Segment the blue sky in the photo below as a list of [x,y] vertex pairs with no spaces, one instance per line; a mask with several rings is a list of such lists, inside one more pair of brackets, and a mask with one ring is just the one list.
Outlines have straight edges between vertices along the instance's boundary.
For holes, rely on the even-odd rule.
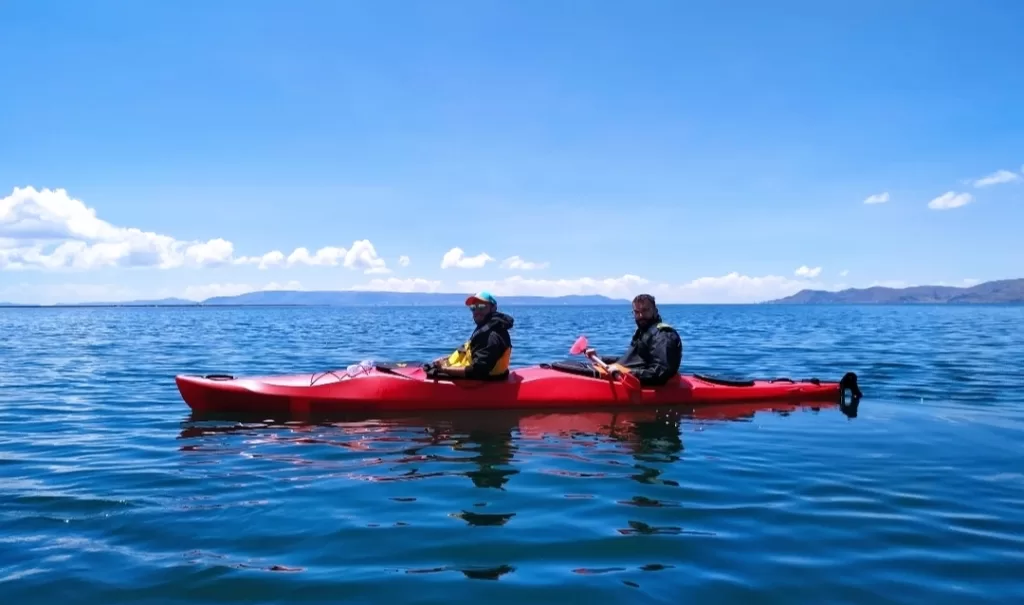
[[[0,98],[0,301],[43,302],[209,295],[270,287],[469,290],[488,285],[498,294],[597,292],[626,296],[647,289],[667,301],[746,302],[788,294],[801,288],[946,283],[1024,276],[1024,68],[1024,5],[1018,2],[694,3],[409,2],[219,2],[42,2],[0,3],[0,75],[6,87]],[[442,268],[442,259],[454,248],[494,260]],[[928,203],[946,194],[967,204],[935,210]],[[995,185],[977,182],[1003,170]],[[886,203],[863,203],[885,192]]]

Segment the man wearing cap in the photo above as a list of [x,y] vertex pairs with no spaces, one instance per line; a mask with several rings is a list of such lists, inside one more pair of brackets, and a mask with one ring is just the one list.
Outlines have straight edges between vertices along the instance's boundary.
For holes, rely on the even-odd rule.
[[477,327],[466,342],[449,356],[440,358],[428,365],[427,371],[428,377],[434,378],[439,377],[464,378],[483,380],[502,380],[508,377],[512,348],[510,332],[515,320],[510,316],[497,311],[497,301],[489,292],[485,291],[469,296],[464,303],[471,309],[473,319]]

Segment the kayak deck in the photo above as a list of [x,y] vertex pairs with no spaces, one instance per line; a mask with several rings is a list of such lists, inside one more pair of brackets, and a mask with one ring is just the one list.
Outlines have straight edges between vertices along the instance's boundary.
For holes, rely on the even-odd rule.
[[846,389],[859,398],[856,375],[851,372],[835,383],[812,379],[796,381],[786,378],[732,381],[697,375],[681,375],[664,385],[631,389],[611,379],[578,374],[544,364],[513,370],[507,379],[498,381],[428,378],[421,366],[377,367],[350,375],[345,370],[285,375],[235,377],[226,375],[177,375],[174,380],[185,403],[195,412],[291,413],[296,414],[318,413],[476,409],[525,409],[602,407],[627,405],[664,406],[766,401],[799,402],[835,400],[842,398]]

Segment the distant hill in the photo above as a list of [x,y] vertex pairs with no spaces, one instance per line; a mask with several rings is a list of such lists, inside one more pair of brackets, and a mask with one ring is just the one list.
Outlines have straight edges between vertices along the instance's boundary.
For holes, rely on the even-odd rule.
[[836,292],[817,290],[803,290],[791,296],[767,302],[766,304],[964,304],[1005,304],[1024,303],[1024,278],[986,282],[970,287],[932,286],[919,286],[904,288],[875,287],[862,289],[848,289]]
[[[160,307],[175,306],[341,306],[438,306],[463,305],[468,293],[414,293],[371,291],[293,291],[279,290],[252,292],[234,296],[223,296],[213,297],[199,302],[178,298],[116,302],[60,303],[53,305],[29,305],[0,303],[0,306],[23,307],[51,306],[62,307],[131,307],[154,306]],[[630,301],[614,299],[599,295],[570,295],[557,297],[529,296],[498,297],[499,306],[518,305],[595,305],[626,304]]]
[[[417,293],[366,291],[291,291],[277,290],[245,293],[240,295],[215,297],[203,301],[202,305],[295,305],[338,306],[372,306],[391,305],[414,306],[436,306],[463,305],[468,293]],[[621,304],[628,301],[617,300],[598,295],[571,295],[562,297],[518,296],[498,297],[499,306],[514,305],[580,305]]]

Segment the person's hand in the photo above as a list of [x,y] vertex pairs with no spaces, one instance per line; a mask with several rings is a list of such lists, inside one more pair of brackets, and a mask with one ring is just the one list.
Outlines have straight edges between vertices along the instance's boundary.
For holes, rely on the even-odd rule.
[[590,357],[591,357],[596,354],[596,349],[592,348],[587,348],[584,353],[585,353],[585,356]]

